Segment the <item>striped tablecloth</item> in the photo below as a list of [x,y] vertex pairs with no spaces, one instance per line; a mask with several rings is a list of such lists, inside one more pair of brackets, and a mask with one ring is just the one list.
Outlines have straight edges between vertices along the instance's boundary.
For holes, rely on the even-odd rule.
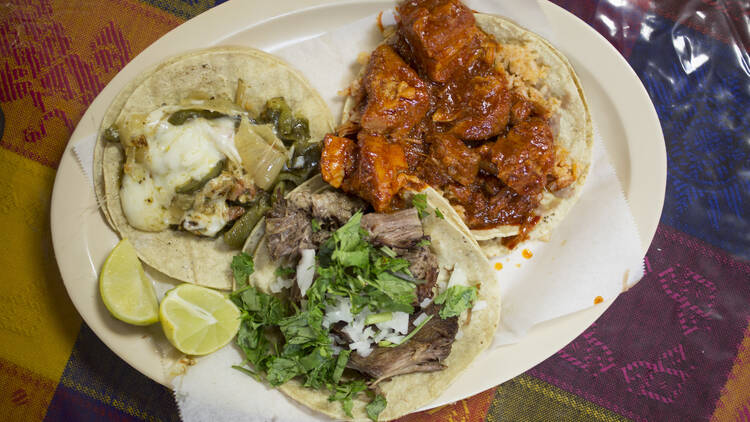
[[[646,276],[637,286],[621,296],[599,320],[574,341],[535,368],[503,384],[455,404],[404,417],[404,421],[671,420],[750,421],[750,135],[750,5],[744,0],[555,0],[604,35],[621,52],[642,80],[660,116],[668,151],[667,193],[660,225],[646,259]],[[193,0],[7,0],[0,4],[0,131],[0,342],[0,421],[180,420],[171,392],[136,372],[112,353],[81,320],[66,294],[54,259],[49,228],[50,196],[56,169],[71,132],[94,97],[130,59],[170,29],[222,1]]]

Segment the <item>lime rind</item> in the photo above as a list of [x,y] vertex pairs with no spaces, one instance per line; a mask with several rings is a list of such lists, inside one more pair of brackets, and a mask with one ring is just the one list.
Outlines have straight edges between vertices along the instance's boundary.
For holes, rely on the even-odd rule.
[[158,307],[158,302],[153,285],[146,275],[144,270],[131,243],[127,239],[123,239],[115,247],[106,259],[99,277],[99,288],[101,297],[104,304],[113,317],[129,324],[143,326],[159,322]]
[[240,319],[240,311],[225,295],[217,291],[207,288],[190,284],[183,284],[167,292],[159,308],[159,315],[165,335],[172,345],[185,354],[194,355],[203,355],[216,351],[231,341],[239,329]]

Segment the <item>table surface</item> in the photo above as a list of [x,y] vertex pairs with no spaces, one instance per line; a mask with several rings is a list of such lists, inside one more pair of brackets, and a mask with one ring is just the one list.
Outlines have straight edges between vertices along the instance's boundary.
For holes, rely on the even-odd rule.
[[[668,156],[667,192],[660,224],[645,260],[646,274],[640,283],[620,297],[605,314],[573,342],[533,369],[505,383],[457,403],[404,417],[404,421],[552,420],[712,420],[750,421],[750,82],[750,7],[746,1],[668,0],[554,0],[597,30],[620,51],[641,79],[656,107],[664,133]],[[201,0],[11,0],[0,5],[0,233],[2,278],[0,289],[0,420],[180,420],[171,392],[136,372],[107,349],[81,320],[66,294],[54,259],[49,226],[50,196],[58,162],[74,127],[98,92],[130,59],[169,30],[222,1]]]

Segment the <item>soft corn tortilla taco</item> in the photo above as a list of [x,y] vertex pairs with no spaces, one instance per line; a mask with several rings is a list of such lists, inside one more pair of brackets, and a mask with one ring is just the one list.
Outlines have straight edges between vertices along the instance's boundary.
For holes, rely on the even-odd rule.
[[[432,282],[429,295],[423,287],[418,288],[418,299],[422,305],[416,305],[410,321],[421,312],[434,314],[435,318],[427,323],[418,333],[399,348],[389,349],[372,345],[369,357],[361,357],[356,349],[352,350],[347,368],[358,371],[344,374],[364,377],[375,384],[374,391],[385,398],[387,405],[378,416],[378,420],[390,420],[414,411],[436,399],[465,368],[490,344],[499,321],[500,309],[499,287],[489,264],[475,241],[466,234],[467,228],[458,227],[463,224],[445,199],[430,187],[422,192],[426,200],[421,225],[423,239],[429,239],[429,246],[411,245],[412,249],[429,248],[439,273]],[[333,189],[316,177],[294,191],[267,216],[265,234],[253,249],[254,255],[255,271],[249,278],[250,285],[265,293],[279,295],[300,302],[300,284],[285,284],[280,278],[279,268],[297,265],[299,248],[314,250],[320,261],[320,239],[316,240],[315,236],[326,231],[330,222],[336,227],[356,210],[364,206],[363,202]],[[412,208],[390,214],[380,214],[365,211],[360,223],[378,247],[388,245],[410,260],[412,273],[415,278],[424,278],[430,288],[430,273],[418,265],[413,253],[406,250],[407,234],[413,227],[417,212]],[[373,400],[362,392],[354,399],[351,416],[346,414],[340,402],[329,400],[330,391],[304,387],[302,377],[296,377],[277,387],[295,401],[339,420],[367,420],[366,406]],[[478,287],[477,305],[453,319],[441,320],[437,315],[436,305],[428,303],[424,298],[434,298],[453,284],[453,273],[464,273],[467,284]],[[307,222],[298,220],[300,213],[319,221],[322,226],[317,232],[302,234]],[[405,366],[420,366],[424,372],[402,373]],[[331,331],[341,335],[341,331],[354,335],[345,325]],[[410,322],[409,331],[415,328]]]
[[[447,179],[453,177],[453,188],[437,186],[423,174],[434,173],[434,168],[420,169],[415,175],[441,192],[451,203],[487,256],[505,255],[520,242],[530,239],[546,240],[579,198],[590,167],[593,144],[593,131],[591,118],[581,84],[573,68],[564,55],[543,38],[502,17],[474,12],[475,25],[500,45],[494,52],[494,65],[514,101],[520,99],[543,110],[540,114],[545,119],[553,137],[554,163],[547,173],[549,181],[531,211],[524,211],[525,222],[483,224],[476,216],[470,216],[470,204],[476,200],[461,198],[461,189],[470,187],[471,181],[464,181],[468,176],[453,169],[445,171]],[[378,77],[379,65],[368,62],[350,88],[350,95],[345,103],[342,123],[337,134],[352,138],[352,133],[369,124],[369,133],[385,134],[390,143],[402,135],[388,126],[387,131],[381,131],[384,124],[377,119],[386,113],[377,114],[379,104],[372,108],[375,112],[369,113],[367,101],[368,96],[377,100],[379,86],[374,77],[368,80],[368,66],[373,67],[372,74]],[[412,83],[417,75],[425,84],[436,83],[430,77],[441,78],[439,58],[424,59],[424,52],[403,41],[409,30],[399,27],[385,27],[383,33],[385,40],[373,53],[379,61],[387,61],[390,53],[378,50],[392,48],[415,72],[411,80],[404,78],[407,84],[419,89],[419,82]],[[512,131],[513,121],[511,116],[511,123],[498,133],[494,132],[488,137],[471,137],[472,133],[464,127],[458,131],[448,130],[474,151],[480,151],[483,143],[488,145]],[[476,173],[477,163],[470,160],[457,163],[445,158],[447,153],[435,153],[438,169],[452,167],[474,168]],[[445,1],[419,1],[410,3],[430,8],[438,3],[451,6],[458,17],[467,10],[457,2]],[[479,162],[479,173],[498,171],[486,153]],[[469,154],[470,150],[460,144],[440,141],[456,154]],[[503,187],[512,185],[508,181],[516,175],[498,175]],[[412,18],[407,10],[400,21],[408,28]],[[398,107],[409,112],[411,106],[402,98]],[[413,156],[428,155],[428,160],[432,158],[432,152],[417,151]],[[405,156],[411,167],[415,167],[407,148]],[[436,119],[438,111],[428,111],[426,117]],[[397,66],[391,65],[388,75],[396,73]],[[407,135],[406,145],[411,142],[412,132]],[[485,215],[496,213],[488,206]],[[481,130],[487,121],[475,126]],[[522,186],[514,189],[519,192],[526,187]],[[528,151],[520,151],[517,156],[521,156]],[[453,127],[458,127],[466,122],[460,122]],[[463,121],[470,121],[470,114]],[[408,89],[400,89],[408,94]]]
[[[581,83],[574,69],[565,56],[542,37],[502,17],[476,13],[477,24],[504,46],[499,58],[515,80],[519,80],[518,89],[523,90],[549,104],[558,104],[552,118],[557,122],[555,145],[566,152],[576,177],[572,184],[558,192],[545,191],[540,206],[535,212],[541,219],[528,234],[528,239],[547,240],[554,229],[563,220],[580,196],[591,165],[593,146],[593,124]],[[518,234],[519,226],[507,226],[486,230],[472,230],[473,235],[488,256],[506,255],[510,250],[502,242],[502,238]],[[541,70],[545,76],[538,77]]]
[[[317,144],[332,127],[332,117],[324,101],[300,73],[278,58],[254,49],[241,47],[217,47],[184,54],[167,60],[138,76],[117,96],[104,116],[95,149],[94,174],[97,199],[106,218],[119,235],[130,240],[143,261],[169,276],[183,281],[221,289],[231,289],[232,281],[229,263],[240,248],[227,246],[221,235],[225,221],[195,220],[202,225],[196,232],[185,231],[185,215],[175,231],[175,222],[162,218],[134,219],[140,205],[154,214],[153,196],[140,195],[147,204],[134,205],[134,200],[121,198],[124,181],[131,193],[138,182],[155,183],[157,175],[153,172],[139,170],[140,178],[134,178],[124,170],[128,148],[137,149],[147,143],[148,158],[140,160],[155,167],[154,151],[168,151],[171,145],[154,145],[150,137],[161,127],[176,128],[165,123],[179,112],[199,111],[198,117],[189,116],[181,126],[185,130],[179,136],[201,137],[187,131],[193,130],[216,137],[223,136],[213,147],[202,148],[200,138],[196,142],[197,147],[187,150],[175,160],[169,161],[166,152],[159,161],[166,170],[164,179],[172,183],[172,192],[161,197],[168,209],[170,198],[176,197],[174,184],[207,201],[206,188],[217,180],[215,169],[221,170],[222,177],[229,167],[245,180],[244,200],[269,187],[273,180],[252,180],[252,173],[246,170],[249,165],[263,165],[262,154],[258,154],[258,163],[253,159],[235,163],[244,151],[237,152],[238,134],[242,131],[267,142],[263,147],[292,157],[292,152],[281,145],[276,128],[253,124],[270,100],[282,98],[297,118],[306,119],[309,125],[308,145]],[[182,169],[187,176],[185,180],[174,181],[169,171],[182,165],[187,160],[197,163],[195,168]],[[190,154],[200,154],[209,151],[213,160],[195,160]],[[118,142],[111,142],[113,128],[117,128]],[[234,212],[222,204],[223,215]],[[242,214],[242,210],[234,207],[235,214]]]

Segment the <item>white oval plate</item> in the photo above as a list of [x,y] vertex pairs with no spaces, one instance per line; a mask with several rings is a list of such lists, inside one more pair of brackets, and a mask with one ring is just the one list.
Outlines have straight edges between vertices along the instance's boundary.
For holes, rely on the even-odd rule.
[[[393,2],[372,0],[341,2],[330,0],[288,0],[273,2],[232,1],[216,7],[172,30],[137,56],[98,95],[80,121],[66,149],[58,169],[52,197],[51,224],[55,254],[66,287],[75,306],[87,324],[110,349],[140,372],[169,387],[169,381],[164,369],[178,355],[163,351],[158,325],[147,329],[128,326],[113,319],[107,312],[98,296],[97,274],[107,255],[118,239],[97,209],[93,191],[76,163],[71,146],[96,134],[102,115],[116,94],[137,74],[167,57],[183,51],[223,44],[241,44],[267,50],[298,42],[392,6]],[[601,36],[582,21],[556,5],[544,1],[542,8],[558,35],[553,42],[568,58],[579,74],[596,122],[633,212],[645,253],[655,232],[662,210],[666,180],[666,151],[659,121],[649,97],[637,76],[618,52]],[[612,300],[594,307],[535,326],[519,343],[484,352],[432,406],[448,403],[473,395],[519,375],[555,353],[579,335],[605,311]]]

